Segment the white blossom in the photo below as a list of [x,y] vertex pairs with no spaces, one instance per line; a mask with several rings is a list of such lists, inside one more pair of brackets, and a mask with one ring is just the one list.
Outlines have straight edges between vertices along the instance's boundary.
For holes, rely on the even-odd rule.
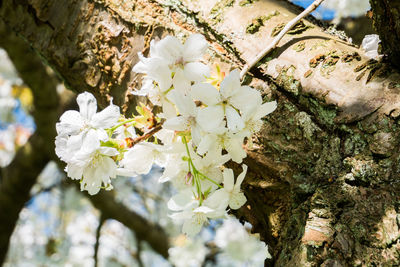
[[232,209],[238,209],[245,204],[246,200],[247,200],[243,192],[241,192],[240,186],[244,179],[247,171],[247,165],[242,165],[243,171],[237,178],[236,183],[234,183],[234,175],[233,170],[228,168],[224,169],[223,174],[223,179],[224,187],[215,191],[214,196],[216,200],[220,203],[224,203]]
[[97,102],[93,95],[87,92],[78,95],[77,101],[80,111],[76,111],[72,110],[66,111],[60,118],[60,122],[56,124],[56,127],[58,135],[76,135],[84,131],[91,129],[105,129],[111,127],[116,124],[120,116],[119,107],[111,103],[107,108],[96,114],[97,108]]
[[81,190],[87,190],[90,195],[97,194],[103,185],[106,189],[112,189],[110,178],[115,178],[117,173],[117,165],[111,157],[118,155],[118,151],[114,148],[108,147],[101,147],[99,138],[96,131],[92,129],[88,131],[86,135],[82,140],[81,146],[82,146],[68,162],[66,167],[67,175],[72,179],[81,180]]
[[195,196],[191,189],[187,189],[180,192],[176,195],[172,197],[168,203],[168,207],[171,211],[175,211],[175,213],[171,214],[170,217],[176,220],[182,220],[184,221],[182,229],[182,232],[190,236],[196,235],[202,228],[205,223],[207,223],[209,218],[219,218],[225,215],[226,213],[224,205],[222,205],[209,199],[205,200],[200,206],[199,200]]
[[160,166],[165,166],[166,156],[164,152],[164,148],[162,146],[150,143],[140,143],[135,145],[126,152],[123,159],[120,163],[120,167],[118,174],[126,176],[132,176],[149,173],[149,172],[154,162],[155,163]]
[[147,75],[148,79],[140,91],[140,94],[146,93],[154,96],[151,98],[158,98],[154,104],[162,105],[169,90],[172,86],[176,89],[182,92],[187,92],[187,88],[190,88],[191,81],[203,81],[211,74],[208,66],[198,61],[201,59],[207,47],[207,43],[203,36],[199,34],[194,34],[189,37],[183,45],[176,37],[168,36],[158,42],[152,41],[150,47],[150,54],[147,59],[139,52],[140,61],[134,66],[133,71],[139,73],[143,73]]
[[[170,217],[175,221],[183,223],[182,232],[188,235],[196,235],[209,220],[226,217],[227,209],[237,209],[246,203],[246,197],[240,188],[247,171],[247,166],[243,165],[243,171],[235,180],[233,171],[223,166],[229,160],[241,163],[246,156],[244,141],[251,142],[251,135],[261,129],[263,117],[275,110],[277,105],[275,101],[264,103],[260,92],[248,86],[242,86],[239,75],[239,70],[234,70],[223,79],[221,75],[206,81],[210,69],[200,61],[207,47],[207,42],[203,36],[194,33],[183,44],[175,37],[169,36],[157,42],[152,40],[148,59],[139,53],[139,61],[132,71],[145,74],[141,89],[134,94],[148,97],[153,104],[161,107],[161,112],[156,115],[147,107],[138,108],[139,115],[126,119],[120,115],[119,108],[111,104],[98,114],[96,99],[89,93],[80,94],[77,99],[79,111],[68,111],[63,114],[57,124],[56,153],[67,165],[66,169],[68,176],[81,181],[81,190],[88,190],[89,194],[95,194],[102,188],[111,189],[111,179],[117,176],[132,176],[150,173],[153,163],[165,169],[158,182],[170,181],[178,191],[169,201]],[[135,128],[146,132],[159,123],[163,123],[162,129],[149,138],[145,135],[146,141],[138,135]]]
[[215,240],[216,245],[222,250],[222,257],[224,257],[231,261],[231,266],[247,266],[262,267],[266,258],[272,258],[268,251],[268,247],[255,236],[248,233],[243,225],[236,219],[230,217],[229,219],[225,220],[222,226],[217,229]]
[[168,250],[169,256],[169,260],[177,267],[200,267],[204,261],[208,250],[204,245],[203,241],[199,239],[193,240],[184,236],[184,240],[179,243],[182,243],[172,247]]
[[242,159],[246,157],[246,153],[243,147],[244,135],[240,133],[234,134],[230,132],[225,130],[225,132],[221,134],[207,134],[202,138],[198,147],[197,152],[201,155],[207,153],[211,154],[215,156],[222,154],[222,150],[225,149],[232,160],[238,163],[242,163]]
[[378,51],[380,40],[379,35],[375,34],[370,34],[372,35],[366,35],[362,41],[361,47],[365,50],[365,56],[366,56],[373,59],[379,59],[380,55],[379,55]]

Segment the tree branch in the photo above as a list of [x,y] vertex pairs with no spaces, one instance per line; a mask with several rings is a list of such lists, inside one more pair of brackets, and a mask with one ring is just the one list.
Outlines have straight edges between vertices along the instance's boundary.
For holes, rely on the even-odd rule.
[[118,221],[123,224],[134,232],[138,240],[146,241],[158,253],[166,258],[168,257],[168,252],[169,244],[168,237],[161,227],[156,224],[154,224],[136,213],[130,210],[124,205],[116,201],[111,191],[102,191],[94,196],[87,196],[95,207],[100,210],[106,219],[113,219]]
[[101,229],[106,220],[105,219],[103,215],[103,213],[100,214],[99,222],[98,226],[96,230],[96,242],[94,246],[94,267],[98,267],[98,252],[100,243]]
[[290,30],[298,23],[304,18],[314,11],[324,0],[315,0],[311,5],[296,17],[288,23],[286,25],[281,31],[265,49],[259,53],[256,57],[243,67],[241,72],[240,73],[240,79],[242,80],[248,71],[252,68],[263,58],[275,48],[286,33]]
[[28,44],[6,28],[3,23],[0,23],[0,44],[7,52],[24,82],[30,87],[34,96],[34,103],[35,109],[33,113],[37,129],[26,145],[20,148],[11,164],[2,170],[0,185],[0,264],[4,262],[8,248],[9,240],[18,219],[19,213],[25,204],[30,198],[30,191],[40,173],[54,154],[55,124],[57,120],[58,97],[56,90],[57,81],[50,77],[38,56],[31,49]]

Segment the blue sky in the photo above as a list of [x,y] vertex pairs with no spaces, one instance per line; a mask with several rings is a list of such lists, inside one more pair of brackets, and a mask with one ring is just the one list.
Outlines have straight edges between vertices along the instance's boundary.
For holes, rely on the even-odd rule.
[[[318,18],[321,17],[318,15],[322,15],[322,18],[326,20],[331,20],[334,18],[335,12],[332,10],[327,10],[329,9],[319,7],[316,11],[312,13],[312,14]],[[305,8],[309,6],[315,0],[292,0],[293,3],[297,5],[301,6]]]

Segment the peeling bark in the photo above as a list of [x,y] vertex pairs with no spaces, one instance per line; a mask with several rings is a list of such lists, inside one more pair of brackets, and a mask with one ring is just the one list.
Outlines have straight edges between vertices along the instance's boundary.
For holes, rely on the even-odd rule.
[[[398,121],[400,114],[400,74],[384,63],[367,59],[361,50],[334,36],[328,34],[311,20],[305,20],[280,42],[280,46],[263,59],[247,78],[247,82],[262,92],[265,100],[274,99],[278,100],[278,109],[265,119],[264,127],[254,139],[255,146],[247,151],[249,155],[245,161],[251,169],[243,187],[249,202],[235,214],[252,223],[254,229],[271,246],[273,258],[267,265],[280,266],[393,266],[400,264],[399,219],[400,205],[398,176],[400,172]],[[210,45],[208,62],[221,64],[225,71],[242,66],[261,51],[279,29],[296,15],[299,9],[284,1],[241,1],[229,0],[179,1],[145,0],[131,1],[103,0],[62,1],[48,0],[3,0],[0,10],[0,16],[6,23],[27,40],[76,92],[89,91],[95,94],[103,106],[111,95],[126,113],[133,111],[136,101],[128,93],[140,87],[139,76],[129,72],[137,60],[137,51],[147,52],[150,40],[169,34],[185,36],[193,32],[204,33]],[[261,16],[266,16],[258,27],[247,30]]]

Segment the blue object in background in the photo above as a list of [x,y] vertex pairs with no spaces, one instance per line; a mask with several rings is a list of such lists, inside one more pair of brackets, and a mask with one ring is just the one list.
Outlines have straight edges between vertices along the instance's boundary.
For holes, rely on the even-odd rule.
[[[337,13],[333,10],[328,9],[320,6],[311,14],[313,15],[317,18],[321,18],[324,20],[331,20],[335,18],[335,13]],[[306,8],[314,2],[314,0],[292,0],[293,3],[304,8]]]
[[17,100],[17,106],[14,108],[13,113],[15,119],[15,123],[16,123],[23,126],[25,128],[31,129],[34,131],[36,128],[36,126],[33,119],[31,115],[26,113],[21,104],[19,100]]
[[17,103],[12,112],[13,117],[13,121],[11,122],[5,122],[0,120],[0,130],[5,130],[11,124],[17,124],[23,126],[24,128],[31,129],[33,133],[36,128],[36,126],[32,117],[30,114],[26,113],[21,104],[19,100],[17,98]]

